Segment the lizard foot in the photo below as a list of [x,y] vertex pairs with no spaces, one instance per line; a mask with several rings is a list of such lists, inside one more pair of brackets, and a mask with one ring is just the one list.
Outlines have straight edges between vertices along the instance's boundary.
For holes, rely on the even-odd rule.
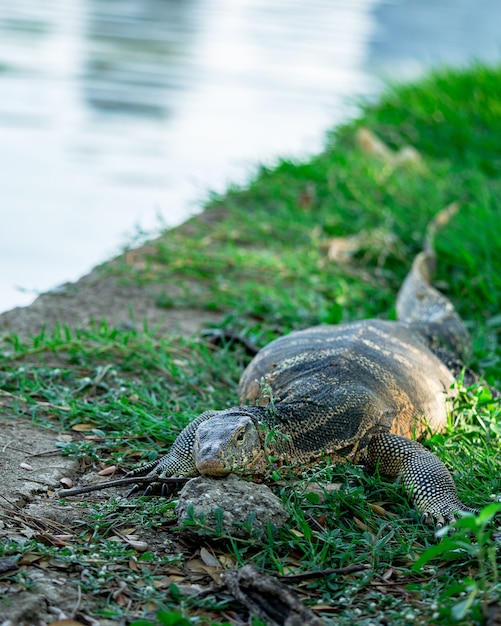
[[156,496],[169,497],[189,478],[189,471],[183,472],[184,467],[180,466],[175,472],[170,466],[171,460],[170,454],[140,466],[128,472],[124,477],[129,478],[142,477],[152,480],[145,485],[138,483],[133,486],[127,494],[127,497],[134,495]]
[[453,508],[448,508],[434,509],[430,507],[429,509],[423,512],[421,519],[422,522],[430,525],[434,525],[437,530],[439,530],[444,527],[452,524],[460,517],[462,513],[475,515],[479,513],[478,509],[472,508],[460,503],[460,505]]

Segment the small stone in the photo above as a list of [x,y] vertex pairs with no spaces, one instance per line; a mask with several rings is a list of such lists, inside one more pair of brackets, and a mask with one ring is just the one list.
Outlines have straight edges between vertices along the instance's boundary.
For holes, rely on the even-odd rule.
[[180,492],[176,509],[177,519],[182,531],[189,535],[206,535],[212,531],[245,539],[261,537],[270,525],[280,529],[289,518],[289,514],[285,511],[279,498],[265,485],[244,481],[233,474],[221,479],[200,476],[187,482]]

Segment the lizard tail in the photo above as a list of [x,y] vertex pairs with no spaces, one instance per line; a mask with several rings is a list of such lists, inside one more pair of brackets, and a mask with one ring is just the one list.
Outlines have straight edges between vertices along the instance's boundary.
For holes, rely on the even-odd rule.
[[423,334],[432,347],[445,347],[461,359],[468,358],[471,347],[470,339],[465,326],[449,299],[437,290],[432,284],[436,266],[436,255],[434,247],[434,243],[437,231],[445,226],[458,210],[458,205],[453,203],[437,214],[428,224],[422,251],[415,258],[410,271],[402,285],[397,297],[396,307],[398,319]]

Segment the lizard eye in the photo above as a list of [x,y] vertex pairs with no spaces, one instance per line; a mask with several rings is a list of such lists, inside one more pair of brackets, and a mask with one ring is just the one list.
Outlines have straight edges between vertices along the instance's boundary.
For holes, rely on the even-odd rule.
[[238,434],[236,438],[236,441],[239,442],[243,441],[245,436],[245,431],[243,430],[241,430]]

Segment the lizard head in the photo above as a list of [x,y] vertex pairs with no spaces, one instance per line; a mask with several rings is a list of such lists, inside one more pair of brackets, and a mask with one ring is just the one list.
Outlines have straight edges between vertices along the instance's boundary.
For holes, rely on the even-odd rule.
[[265,460],[261,442],[256,424],[244,407],[225,410],[219,411],[198,426],[195,436],[193,450],[195,462],[200,474],[212,476],[224,476],[234,471],[242,471],[256,469]]

